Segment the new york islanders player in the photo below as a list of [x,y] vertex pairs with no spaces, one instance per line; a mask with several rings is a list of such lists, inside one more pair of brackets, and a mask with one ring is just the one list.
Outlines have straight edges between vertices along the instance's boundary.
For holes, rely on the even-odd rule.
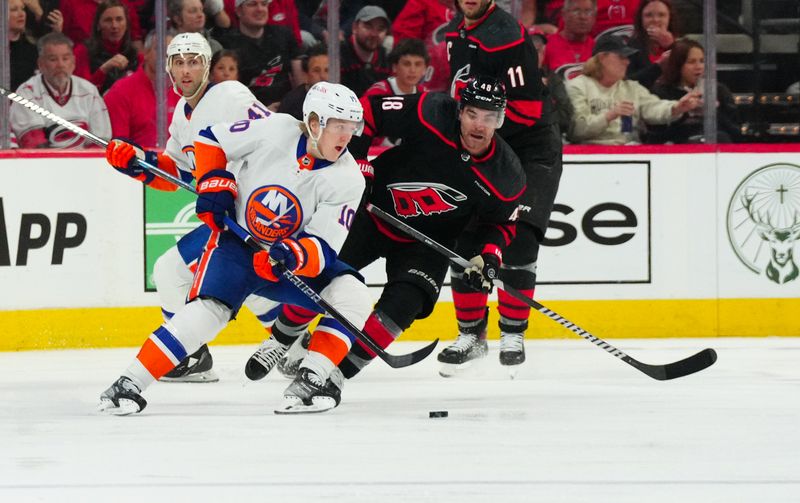
[[[493,0],[455,0],[460,14],[444,29],[452,81],[451,92],[453,96],[475,75],[491,75],[504,83],[508,96],[505,123],[498,133],[511,147],[519,158],[528,180],[528,191],[521,197],[517,235],[505,254],[500,276],[503,282],[532,297],[536,282],[536,269],[539,247],[544,238],[562,171],[561,155],[562,143],[557,123],[552,118],[552,104],[538,68],[536,51],[526,31],[515,18],[498,7]],[[487,355],[486,332],[488,309],[486,292],[474,292],[462,279],[463,271],[455,266],[450,273],[459,334],[455,343],[443,349],[438,358],[445,366],[443,373],[470,360]],[[531,308],[500,290],[498,294],[501,338],[499,358],[502,365],[519,365],[525,360],[523,341]],[[472,232],[459,240],[458,252],[466,255],[480,237],[480,233]]]
[[[518,159],[509,146],[494,133],[504,121],[506,98],[502,84],[494,78],[478,76],[462,90],[460,104],[444,94],[428,93],[401,96],[362,98],[365,111],[365,132],[350,145],[355,157],[365,160],[370,139],[378,134],[402,138],[401,144],[381,154],[373,161],[374,179],[367,201],[397,217],[446,246],[453,246],[471,222],[481,237],[479,245],[473,251],[470,268],[465,279],[472,288],[483,291],[491,290],[490,278],[494,278],[502,264],[502,250],[510,244],[515,234],[518,201],[526,189],[525,178]],[[361,208],[356,214],[351,231],[339,255],[340,259],[357,269],[365,267],[380,257],[386,257],[387,283],[363,330],[385,348],[416,320],[427,317],[433,309],[448,269],[448,259],[436,251],[390,227]],[[358,341],[339,366],[345,377],[351,378],[376,356]]]
[[[202,35],[195,33],[183,33],[175,36],[167,47],[167,71],[172,81],[174,91],[182,96],[176,107],[169,129],[170,135],[164,154],[151,151],[144,152],[135,144],[119,139],[110,142],[106,154],[109,163],[120,171],[156,189],[174,191],[177,187],[142,169],[134,160],[139,157],[188,182],[195,177],[194,140],[200,130],[215,123],[267,117],[270,113],[245,86],[237,81],[228,81],[213,85],[208,82],[211,54],[210,45]],[[181,238],[177,244],[159,257],[154,266],[154,278],[165,318],[169,318],[185,303],[197,264],[188,250],[207,240],[211,230],[206,226],[201,226]],[[198,382],[216,382],[218,378],[212,369],[213,361],[207,346],[203,345],[197,352],[189,356],[161,379],[167,381]],[[272,322],[274,304],[255,295],[247,300],[246,305],[267,328]]]
[[[304,103],[303,123],[286,114],[273,114],[269,119],[220,124],[204,129],[195,143],[198,183],[197,214],[213,230],[200,256],[188,303],[151,334],[128,369],[101,397],[99,410],[121,415],[139,412],[147,405],[140,393],[190,353],[211,340],[235,316],[246,296],[255,293],[270,299],[320,312],[320,308],[280,274],[273,262],[279,262],[299,276],[303,276],[336,309],[357,327],[363,327],[372,306],[367,288],[351,268],[337,259],[337,253],[348,234],[350,216],[361,200],[365,181],[346,145],[363,127],[363,110],[354,93],[342,85],[320,82],[310,89]],[[297,376],[284,393],[284,402],[277,413],[289,413],[327,410],[337,405],[339,398],[329,377],[352,344],[352,336],[335,320],[327,316],[322,319],[312,337],[308,353]],[[255,253],[232,232],[224,231],[224,217],[231,216],[270,250]]]

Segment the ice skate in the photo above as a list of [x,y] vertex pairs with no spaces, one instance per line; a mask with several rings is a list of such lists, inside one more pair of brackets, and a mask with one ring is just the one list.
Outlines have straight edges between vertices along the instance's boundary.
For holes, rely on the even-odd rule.
[[458,337],[455,342],[441,351],[437,357],[438,361],[442,363],[439,373],[442,377],[452,377],[471,366],[474,360],[486,357],[488,353],[488,346],[484,332],[480,335],[459,333]]
[[247,362],[245,368],[245,374],[249,379],[254,381],[259,380],[265,377],[286,353],[289,347],[278,342],[275,337],[271,337],[264,341]]
[[294,379],[303,360],[308,353],[308,348],[311,337],[311,333],[307,331],[295,341],[278,363],[278,370],[285,378]]
[[323,412],[337,407],[341,400],[341,391],[344,379],[340,371],[335,368],[328,380],[323,383],[322,378],[307,368],[301,367],[294,380],[284,392],[283,403],[275,410],[275,414],[297,414]]
[[141,390],[129,378],[122,376],[116,381],[105,391],[101,394],[98,406],[98,411],[110,415],[127,415],[140,412],[146,407],[147,403],[145,399],[140,395]]
[[158,380],[165,382],[211,383],[220,381],[217,375],[212,369],[213,363],[212,356],[207,345],[204,344],[194,353],[188,356],[183,360],[171,371]]

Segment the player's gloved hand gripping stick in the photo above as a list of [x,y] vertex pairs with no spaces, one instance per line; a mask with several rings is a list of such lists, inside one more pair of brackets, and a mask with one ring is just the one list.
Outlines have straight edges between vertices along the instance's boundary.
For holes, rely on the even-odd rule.
[[[705,349],[685,359],[664,365],[650,365],[637,360],[578,326],[534,300],[502,282],[499,278],[495,277],[491,280],[495,287],[502,289],[511,296],[533,308],[571,331],[649,376],[658,380],[668,380],[692,374],[711,366],[717,359],[716,352],[710,348]],[[474,264],[410,226],[371,204],[367,204],[367,211],[401,231],[423,243],[449,258],[453,263],[466,269],[474,268]]]
[[[291,272],[283,263],[279,262],[275,264],[280,270],[283,276],[299,289],[304,294],[340,323],[358,339],[368,347],[390,366],[394,368],[400,368],[415,364],[427,357],[435,348],[438,343],[438,338],[427,346],[409,354],[401,355],[395,355],[388,353],[367,335],[360,330],[335,309],[299,277]],[[12,92],[0,87],[0,94],[14,102],[99,145],[104,147],[108,146],[109,142],[58,116],[29,100]],[[259,242],[235,221],[226,215],[223,222],[225,226],[255,251],[260,251],[266,248]],[[196,194],[196,190],[193,186],[145,161],[137,158],[139,165],[150,172],[178,186]]]

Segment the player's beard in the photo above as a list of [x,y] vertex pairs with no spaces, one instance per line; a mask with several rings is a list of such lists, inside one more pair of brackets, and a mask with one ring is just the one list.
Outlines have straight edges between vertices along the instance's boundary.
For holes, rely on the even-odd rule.
[[464,13],[465,18],[471,21],[475,21],[483,17],[486,13],[492,4],[494,0],[487,2],[483,5],[481,7],[474,15],[468,15]]

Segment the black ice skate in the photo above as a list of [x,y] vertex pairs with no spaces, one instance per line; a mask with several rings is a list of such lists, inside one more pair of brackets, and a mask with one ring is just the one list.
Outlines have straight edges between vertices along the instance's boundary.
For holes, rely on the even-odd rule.
[[264,341],[246,363],[245,370],[245,374],[249,379],[254,381],[259,380],[265,377],[286,353],[289,348],[289,345],[284,345],[277,341],[274,336]]
[[285,377],[291,379],[295,378],[301,363],[308,353],[308,347],[310,343],[311,333],[307,331],[303,335],[294,342],[287,352],[279,362],[277,367],[280,373]]
[[323,382],[320,376],[305,367],[301,367],[294,380],[284,392],[283,404],[273,412],[277,414],[294,414],[323,412],[335,408],[341,402],[341,391],[344,379],[340,371],[335,368],[328,380]]
[[524,334],[501,333],[499,358],[501,365],[510,366],[520,365],[525,361]]
[[141,390],[127,377],[122,376],[116,381],[105,391],[101,394],[98,406],[98,411],[110,415],[127,415],[140,412],[146,407],[147,403],[145,399],[140,395]]
[[442,377],[451,377],[460,371],[471,365],[473,360],[486,357],[488,353],[488,345],[486,339],[486,332],[484,331],[479,335],[464,333],[459,333],[458,337],[455,342],[441,351],[437,357],[438,361],[443,364],[439,372]]
[[165,382],[211,383],[220,381],[218,377],[212,369],[213,363],[212,356],[207,345],[204,344],[194,353],[188,356],[183,360],[171,371],[158,380]]

